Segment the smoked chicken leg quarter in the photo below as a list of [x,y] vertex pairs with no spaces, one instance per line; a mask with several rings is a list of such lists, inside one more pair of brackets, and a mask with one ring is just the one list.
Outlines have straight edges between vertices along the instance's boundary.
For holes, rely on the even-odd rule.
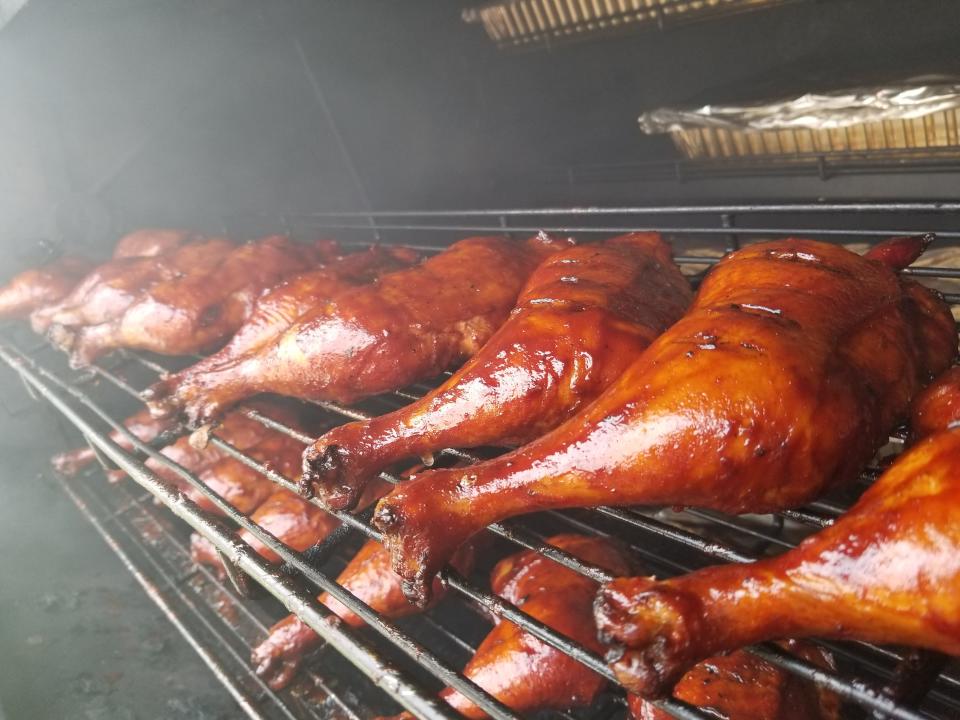
[[610,385],[654,339],[682,315],[692,298],[691,287],[672,260],[670,248],[657,233],[631,233],[601,242],[573,247],[548,257],[530,276],[510,316],[476,355],[433,392],[395,412],[335,428],[319,439],[305,454],[316,495],[332,509],[353,507],[369,481],[386,467],[405,458],[426,457],[446,447],[515,446],[539,437],[581,409]]
[[[208,393],[215,393],[219,380],[236,377],[247,362],[257,366],[260,354],[265,352],[299,319],[315,308],[326,304],[339,293],[351,288],[371,283],[381,275],[408,267],[418,259],[418,253],[401,245],[387,248],[375,246],[365,251],[338,257],[316,268],[289,278],[258,297],[245,322],[224,347],[193,365],[158,382],[142,394],[155,416],[182,415],[193,425]],[[205,416],[204,422],[214,418]]]
[[346,402],[394,390],[430,378],[473,355],[505,320],[529,275],[548,256],[570,246],[571,242],[542,235],[518,242],[504,237],[476,237],[462,240],[418,265],[377,276],[376,281],[339,292],[303,313],[270,342],[251,349],[237,359],[195,374],[181,374],[174,389],[164,385],[152,391],[151,402],[159,402],[158,413],[182,411],[194,427],[208,423],[238,402],[258,393],[269,392],[303,399]]
[[960,375],[955,371],[947,373],[916,401],[914,432],[923,438],[896,460],[846,514],[787,553],[755,562],[707,568],[682,576],[659,581],[649,577],[619,578],[604,585],[594,604],[599,635],[610,648],[606,658],[627,689],[649,697],[664,693],[687,669],[704,657],[772,639],[816,637],[921,647],[960,656],[960,426]]
[[538,510],[604,505],[691,505],[735,513],[765,513],[799,505],[856,476],[908,410],[910,402],[932,375],[948,367],[957,350],[956,330],[948,307],[934,292],[895,274],[923,251],[930,237],[892,239],[861,256],[835,245],[802,238],[756,243],[728,256],[706,277],[688,314],[657,339],[600,397],[554,430],[518,450],[468,468],[428,471],[396,487],[378,506],[373,519],[412,600],[426,601],[433,577],[459,545],[488,524]]

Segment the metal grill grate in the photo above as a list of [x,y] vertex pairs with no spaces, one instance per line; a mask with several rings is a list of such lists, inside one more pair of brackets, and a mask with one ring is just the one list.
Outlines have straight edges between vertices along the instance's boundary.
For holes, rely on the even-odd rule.
[[[333,581],[352,542],[379,536],[363,515],[336,513],[345,527],[303,555],[286,547],[218,497],[202,481],[127,432],[115,410],[117,393],[134,399],[169,363],[122,351],[86,373],[72,373],[46,345],[26,350],[11,337],[0,347],[0,357],[19,372],[28,388],[53,403],[101,455],[121,468],[150,494],[107,488],[92,475],[62,484],[163,608],[187,633],[185,612],[207,641],[194,643],[248,713],[255,717],[349,717],[370,712],[367,703],[354,701],[370,681],[408,710],[430,719],[456,715],[434,696],[439,685],[453,686],[497,719],[517,716],[456,671],[468,656],[474,642],[463,634],[475,626],[478,609],[502,616],[616,683],[602,659],[487,591],[485,581],[447,569],[441,574],[453,592],[434,610],[411,621],[387,621]],[[359,236],[349,242],[368,243],[367,237],[409,242],[409,233],[432,233],[424,248],[441,248],[450,233],[555,231],[585,235],[658,228],[675,241],[681,266],[706,267],[746,237],[801,234],[862,242],[889,235],[938,229],[947,239],[960,237],[949,225],[960,204],[809,205],[454,211],[291,215],[282,219],[296,233],[335,229]],[[745,562],[792,546],[807,534],[829,524],[878,473],[869,467],[854,488],[795,510],[764,517],[730,517],[697,509],[676,512],[653,508],[606,508],[544,513],[491,526],[504,545],[539,551],[569,568],[599,581],[607,574],[545,543],[544,537],[559,530],[618,536],[657,574],[665,577],[716,562]],[[148,501],[155,497],[214,544],[238,575],[248,575],[325,639],[324,656],[312,679],[319,705],[272,693],[248,671],[243,652],[269,622],[207,572],[179,569],[180,578],[150,553],[154,543],[143,541],[143,526],[156,524],[163,536],[176,537]],[[842,696],[855,709],[903,719],[955,716],[960,710],[960,676],[950,669],[938,677],[919,710],[897,705],[883,691],[904,654],[863,643],[825,643],[837,657],[840,669],[831,673],[766,644],[751,651]],[[178,589],[178,582],[199,577],[246,618],[246,634],[223,630]],[[370,399],[357,408],[317,402],[332,424],[389,411],[420,395],[423,386]],[[144,457],[157,459],[214,502],[230,523],[206,513],[143,466]],[[357,631],[345,626],[313,598],[325,590],[365,620],[370,628]],[[296,478],[285,478],[215,435],[210,442],[281,486],[294,491]],[[272,567],[232,534],[236,527],[244,528],[283,558],[284,567]],[[339,682],[348,691],[336,691],[328,681],[334,650],[360,671]],[[924,280],[949,281],[960,278],[960,262],[951,267],[912,268],[906,272]],[[664,700],[659,706],[679,718],[707,718],[705,713],[677,700]],[[249,408],[247,415],[306,443],[312,439]],[[125,453],[106,436],[117,429],[137,450]],[[166,592],[144,573],[147,565],[159,570]],[[476,454],[447,449],[444,454],[460,460],[477,460]],[[226,664],[208,650],[211,642],[225,648]],[[603,712],[622,713],[622,704],[607,701]],[[960,293],[947,293],[949,302],[960,305]]]

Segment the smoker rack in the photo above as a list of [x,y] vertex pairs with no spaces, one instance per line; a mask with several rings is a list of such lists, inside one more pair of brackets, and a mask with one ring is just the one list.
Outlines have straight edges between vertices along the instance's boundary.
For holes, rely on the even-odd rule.
[[[165,371],[167,362],[132,353],[117,353],[114,364],[100,364],[80,376],[52,370],[55,359],[44,345],[25,352],[10,339],[0,347],[0,357],[19,372],[28,388],[49,400],[85,437],[104,460],[120,467],[150,493],[126,507],[145,507],[144,498],[156,497],[188,525],[213,541],[241,589],[248,575],[302,619],[377,686],[404,707],[426,718],[452,717],[452,711],[433,696],[438,683],[453,686],[497,719],[516,716],[459,674],[433,650],[444,641],[468,650],[470,643],[460,638],[463,623],[442,618],[445,605],[458,602],[467,613],[477,606],[505,618],[613,680],[602,659],[546,627],[484,589],[484,583],[447,569],[442,575],[452,591],[440,606],[421,619],[431,627],[426,637],[406,624],[384,620],[336,584],[330,562],[352,535],[377,538],[365,515],[338,514],[344,527],[304,555],[290,550],[231,508],[197,479],[130,435],[99,396],[107,385],[136,399],[141,388],[130,383],[128,373]],[[287,215],[277,220],[293,234],[335,230],[353,236],[347,243],[368,244],[370,239],[408,243],[409,233],[430,233],[430,241],[419,245],[429,251],[443,246],[449,233],[553,231],[589,235],[648,229],[659,229],[677,242],[681,266],[705,266],[716,262],[716,255],[683,254],[683,243],[710,240],[721,249],[736,248],[743,238],[799,234],[863,242],[889,235],[938,229],[940,236],[955,241],[960,232],[949,228],[960,203],[859,204],[723,205],[686,207],[541,209]],[[621,536],[657,575],[675,574],[710,563],[750,561],[767,550],[751,542],[783,550],[805,534],[830,524],[852,499],[840,495],[776,515],[772,524],[748,524],[745,520],[697,510],[665,514],[653,509],[599,508],[595,510],[547,513],[550,522],[569,531],[594,532]],[[939,675],[920,709],[899,705],[883,691],[905,657],[902,653],[861,643],[825,643],[837,657],[842,670],[830,673],[765,644],[751,651],[838,694],[856,708],[883,716],[912,719],[953,714],[960,710],[960,676],[950,670]],[[607,574],[546,544],[536,517],[494,525],[492,531],[514,547],[537,550],[572,569],[601,581]],[[201,510],[142,466],[141,456],[158,458],[213,501],[227,516],[230,526]],[[373,399],[359,409],[332,403],[318,403],[335,423],[390,410],[416,397],[422,386]],[[354,631],[343,625],[313,599],[318,588],[327,591],[366,620],[372,631]],[[284,568],[273,568],[231,534],[235,526],[246,528],[285,560]],[[215,436],[210,441],[281,486],[294,490],[295,478],[284,478]],[[205,657],[251,717],[265,715],[208,651]],[[704,718],[709,716],[677,700],[664,700],[659,705],[678,718]],[[960,267],[905,270],[921,278],[960,279]],[[91,517],[85,479],[63,483]],[[111,442],[105,433],[115,428],[123,432],[139,452],[127,453]],[[249,409],[246,414],[305,442],[312,440]],[[877,476],[877,469],[867,468],[855,490],[861,490]],[[327,694],[342,711],[351,704],[327,688]],[[321,682],[333,665],[331,660],[314,672]],[[449,449],[446,455],[471,460],[477,455]],[[285,717],[308,713],[283,704]],[[959,294],[948,294],[947,301],[960,305]]]

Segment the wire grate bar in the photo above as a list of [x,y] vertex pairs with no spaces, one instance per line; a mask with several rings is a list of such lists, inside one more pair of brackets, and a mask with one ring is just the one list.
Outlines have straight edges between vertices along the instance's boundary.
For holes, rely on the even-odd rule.
[[285,424],[275,420],[254,409],[246,408],[241,409],[249,418],[254,420],[269,428],[285,434],[294,439],[298,440],[306,445],[312,442],[313,438],[290,427]]
[[[218,640],[235,662],[242,666],[247,664],[247,659],[239,655],[219,630],[210,623],[197,608],[196,604],[178,585],[177,580],[168,573],[151,554],[144,552],[145,556],[163,582],[178,599],[191,610],[208,633]],[[256,684],[258,695],[268,697],[281,709],[284,715],[292,720],[296,720],[296,716],[285,706],[277,695],[266,683],[253,673],[248,673],[249,677]],[[118,530],[126,536],[130,542],[143,550],[144,543],[129,527],[116,523]],[[79,501],[78,497],[68,489],[68,494],[72,495],[75,502]],[[64,486],[68,485],[60,478],[60,483]]]
[[597,511],[601,514],[615,519],[648,532],[665,537],[683,544],[695,549],[710,557],[729,562],[747,563],[757,559],[749,556],[721,543],[713,541],[708,541],[693,533],[642,515],[635,511],[609,507],[597,507]]
[[[546,232],[565,234],[595,234],[645,232],[655,232],[689,235],[728,235],[731,229],[720,227],[695,227],[683,226],[673,227],[658,225],[639,226],[633,225],[600,226],[542,225],[511,226],[511,232],[531,233]],[[774,227],[737,227],[737,235],[769,236],[773,237],[788,236],[861,237],[872,238],[924,234],[929,229],[870,229],[852,228],[846,229],[807,227],[792,228]],[[475,233],[502,233],[503,228],[498,225],[430,224],[382,224],[377,227],[382,231],[429,231]],[[370,231],[370,227],[365,225],[334,223],[323,223],[312,226],[321,229]],[[935,232],[938,237],[949,238],[960,238],[960,231],[943,230]]]
[[[766,532],[747,527],[743,524],[728,519],[715,512],[705,511],[699,510],[695,508],[687,508],[683,511],[690,516],[704,519],[723,527],[757,538],[771,544],[777,545],[785,549],[791,549],[796,546],[796,543],[788,542],[777,536]],[[778,517],[782,519],[782,515],[773,516]]]
[[434,217],[565,216],[642,215],[777,214],[805,213],[834,215],[844,213],[862,214],[871,213],[897,214],[910,213],[952,213],[960,211],[960,202],[883,202],[877,203],[802,203],[652,206],[617,206],[607,207],[595,206],[573,207],[446,210],[402,210],[367,212],[355,211],[339,212],[285,213],[288,218],[376,217],[380,218],[401,217],[429,218]]
[[774,664],[833,692],[846,699],[853,699],[853,695],[871,698],[871,706],[890,717],[900,720],[918,720],[927,716],[911,709],[901,706],[877,690],[860,681],[847,682],[841,681],[834,675],[808,662],[804,661],[772,644],[764,644],[751,647],[751,651],[766,660]]

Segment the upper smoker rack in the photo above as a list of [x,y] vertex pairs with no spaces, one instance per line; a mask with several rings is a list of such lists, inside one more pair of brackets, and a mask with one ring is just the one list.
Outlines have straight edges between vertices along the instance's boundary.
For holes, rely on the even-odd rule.
[[[118,465],[227,555],[229,562],[256,579],[406,707],[426,718],[450,717],[450,711],[419,687],[383,664],[378,654],[336,623],[324,623],[325,610],[311,599],[313,594],[291,586],[289,577],[266,565],[250,548],[224,532],[223,527],[145,469],[134,456],[121,450],[73,407],[78,403],[113,429],[122,428],[121,421],[110,416],[79,384],[66,382],[11,346],[0,349],[0,356],[19,371],[28,385],[46,397],[77,426],[96,450]],[[754,214],[809,214],[832,217],[834,213],[881,214],[925,213],[946,214],[960,210],[960,203],[898,203],[888,204],[663,207],[653,208],[597,208],[316,214],[284,216],[285,228],[305,221],[313,229],[344,227],[377,234],[414,227],[408,223],[382,223],[382,218],[416,218],[445,221],[462,217],[498,218],[497,231],[522,231],[508,221],[518,217],[544,218],[554,216],[602,218],[629,215],[717,215],[720,225],[693,229],[698,233],[722,233],[727,246],[736,246],[739,234],[767,234],[767,229],[733,228],[735,217]],[[330,590],[388,639],[416,655],[443,683],[454,685],[495,717],[515,716],[420,648],[389,622],[377,617],[356,599],[337,591],[331,579],[313,568],[302,555],[278,545],[277,541],[220,501],[200,480],[168,461],[164,463],[221,506],[231,520],[250,531],[292,566],[324,590]],[[901,718],[918,718],[926,716],[895,704],[857,680],[828,673],[769,646],[753,650],[773,662],[829,688],[865,708]],[[610,672],[599,658],[528,617],[522,611],[478,588],[452,571],[444,573],[453,590],[508,619],[610,678]],[[753,557],[631,510],[601,509],[602,514],[661,538],[665,537],[686,549],[695,548],[711,561],[747,561]],[[515,544],[544,553],[575,570],[600,580],[604,573],[545,545],[540,536],[513,521],[496,527],[494,531]],[[827,525],[841,508],[816,503],[813,510],[788,511],[785,516],[815,526]],[[212,442],[283,487],[294,488],[293,481],[270,470],[214,436]],[[890,651],[862,645],[837,649],[869,665],[869,657],[899,657]],[[844,228],[820,227],[774,229],[770,234],[848,234]],[[108,367],[96,366],[93,372],[135,397],[139,393]],[[672,700],[663,702],[664,708],[678,717],[707,717],[688,705]],[[642,228],[574,227],[567,224],[562,228],[548,225],[542,229],[563,232],[612,232]],[[344,525],[376,539],[377,533],[362,519],[340,513]],[[332,403],[319,403],[326,410],[348,420],[363,416],[355,410]],[[941,278],[960,278],[960,268],[923,268],[923,275]],[[313,563],[327,555],[345,533],[337,533],[312,553]],[[133,353],[125,353],[123,358],[161,372],[164,367]],[[456,231],[483,232],[490,226],[458,222]],[[163,457],[127,433],[136,448],[148,457]],[[888,235],[891,231],[856,228],[855,237]],[[943,676],[940,686],[956,692],[960,684],[953,676]],[[576,518],[554,513],[581,529],[597,529]],[[366,218],[367,225],[328,222],[336,218]],[[659,222],[655,228],[675,235],[684,230]],[[435,223],[415,226],[447,232],[448,225]],[[270,420],[269,424],[305,441],[303,436]],[[682,262],[710,263],[711,258],[689,257]],[[392,395],[404,401],[416,396],[401,391]],[[247,411],[253,418],[263,420],[256,411]]]

